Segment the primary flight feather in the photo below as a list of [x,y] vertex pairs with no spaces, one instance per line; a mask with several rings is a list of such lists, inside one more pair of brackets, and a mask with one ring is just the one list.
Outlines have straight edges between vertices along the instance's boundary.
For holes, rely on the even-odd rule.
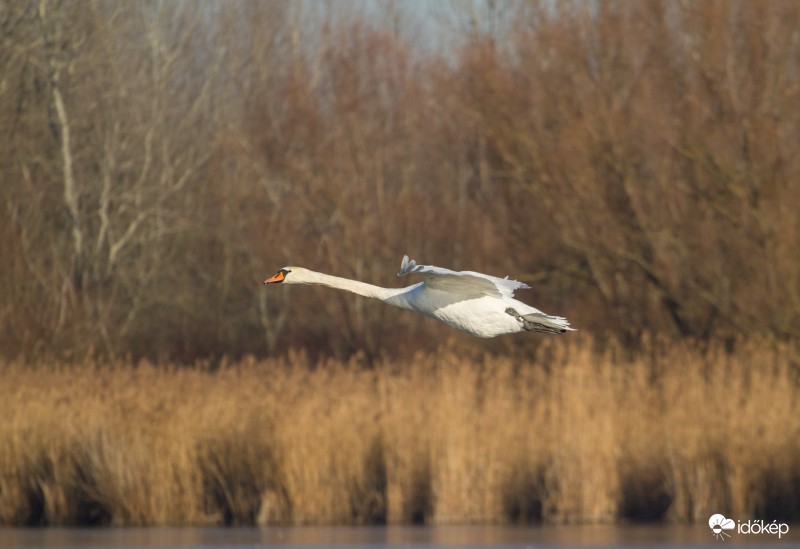
[[470,271],[454,271],[434,266],[420,265],[404,256],[397,276],[418,275],[423,281],[403,288],[387,288],[291,266],[283,268],[263,283],[317,284],[348,291],[363,296],[378,299],[391,305],[425,314],[456,328],[476,336],[488,338],[504,334],[528,331],[558,334],[573,330],[566,318],[548,315],[514,298],[514,292],[518,289],[526,289],[530,286],[520,282]]

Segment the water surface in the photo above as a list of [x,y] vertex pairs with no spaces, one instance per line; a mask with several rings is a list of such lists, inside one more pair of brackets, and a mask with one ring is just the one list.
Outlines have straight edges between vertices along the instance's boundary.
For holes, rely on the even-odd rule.
[[749,536],[733,533],[730,539],[723,541],[716,540],[706,525],[684,526],[677,525],[619,526],[595,525],[528,527],[488,526],[434,526],[245,528],[74,528],[0,528],[0,547],[13,547],[23,549],[46,548],[94,548],[135,549],[139,548],[236,549],[247,547],[298,547],[312,545],[332,547],[354,545],[367,549],[390,547],[438,548],[454,546],[461,547],[485,547],[550,549],[560,547],[592,547],[647,548],[670,547],[719,548],[729,545],[740,547],[797,547],[800,542],[800,525],[796,525],[779,541],[776,536]]

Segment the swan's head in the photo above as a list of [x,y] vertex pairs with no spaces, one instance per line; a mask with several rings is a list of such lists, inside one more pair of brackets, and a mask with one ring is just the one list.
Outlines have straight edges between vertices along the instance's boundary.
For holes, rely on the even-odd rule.
[[301,267],[288,266],[283,268],[282,268],[273,276],[264,281],[265,285],[273,283],[302,284],[311,282],[309,273],[311,272]]

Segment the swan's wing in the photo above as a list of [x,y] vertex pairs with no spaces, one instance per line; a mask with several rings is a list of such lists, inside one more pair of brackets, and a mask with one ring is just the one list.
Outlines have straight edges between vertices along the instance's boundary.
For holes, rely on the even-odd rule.
[[416,264],[415,260],[410,260],[408,256],[404,256],[398,276],[404,276],[412,273],[417,274],[422,278],[426,287],[456,294],[469,298],[474,298],[486,296],[499,297],[513,297],[515,290],[531,288],[526,284],[505,278],[501,278],[470,271],[453,271],[448,269],[432,266]]

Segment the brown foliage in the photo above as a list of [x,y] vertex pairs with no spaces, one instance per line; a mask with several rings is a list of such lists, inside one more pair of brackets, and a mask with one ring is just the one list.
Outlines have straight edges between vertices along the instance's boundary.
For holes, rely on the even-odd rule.
[[297,352],[283,359],[247,360],[217,368],[155,367],[147,363],[110,362],[32,367],[23,363],[0,362],[0,441],[0,525],[114,524],[119,525],[195,524],[558,523],[652,520],[704,523],[712,512],[765,520],[797,520],[800,515],[800,416],[797,373],[788,344],[772,348],[745,344],[734,357],[723,351],[701,352],[686,345],[647,345],[647,352],[631,362],[619,359],[617,349],[596,355],[589,344],[565,346],[563,339],[544,347],[532,361],[485,355],[466,360],[448,351],[380,361],[367,370],[356,360],[314,362]]
[[[241,1],[224,5],[94,2],[87,5],[31,0],[0,5],[0,201],[0,351],[7,355],[129,355],[188,360],[203,356],[266,354],[304,345],[316,353],[346,356],[359,349],[372,358],[407,347],[430,348],[449,335],[461,346],[469,340],[429,321],[329,290],[261,288],[258,283],[275,269],[291,263],[384,285],[396,284],[393,274],[404,252],[424,262],[517,277],[536,284],[530,299],[546,311],[567,316],[582,330],[638,341],[645,332],[710,340],[756,334],[790,340],[800,335],[800,166],[795,150],[800,138],[800,42],[800,8],[792,2],[598,3],[487,4],[487,13],[471,12],[469,30],[452,34],[441,51],[425,45],[393,5],[381,16],[358,20],[323,4]],[[535,340],[522,338],[488,343],[489,350],[506,350]]]
[[525,213],[556,231],[562,255],[569,249],[583,272],[572,294],[590,290],[586,297],[596,317],[602,310],[615,330],[635,335],[638,326],[703,338],[734,333],[770,333],[784,337],[797,335],[797,217],[782,206],[798,194],[798,163],[789,152],[800,131],[794,105],[800,97],[800,81],[786,74],[788,66],[797,67],[797,45],[791,46],[798,6],[783,4],[711,2],[696,5],[650,2],[615,6],[604,2],[594,14],[587,7],[555,15],[537,10],[538,26],[522,26],[515,34],[516,59],[487,51],[470,57],[470,74],[483,76],[479,95],[470,104],[485,126],[501,163],[513,172],[513,185]]

